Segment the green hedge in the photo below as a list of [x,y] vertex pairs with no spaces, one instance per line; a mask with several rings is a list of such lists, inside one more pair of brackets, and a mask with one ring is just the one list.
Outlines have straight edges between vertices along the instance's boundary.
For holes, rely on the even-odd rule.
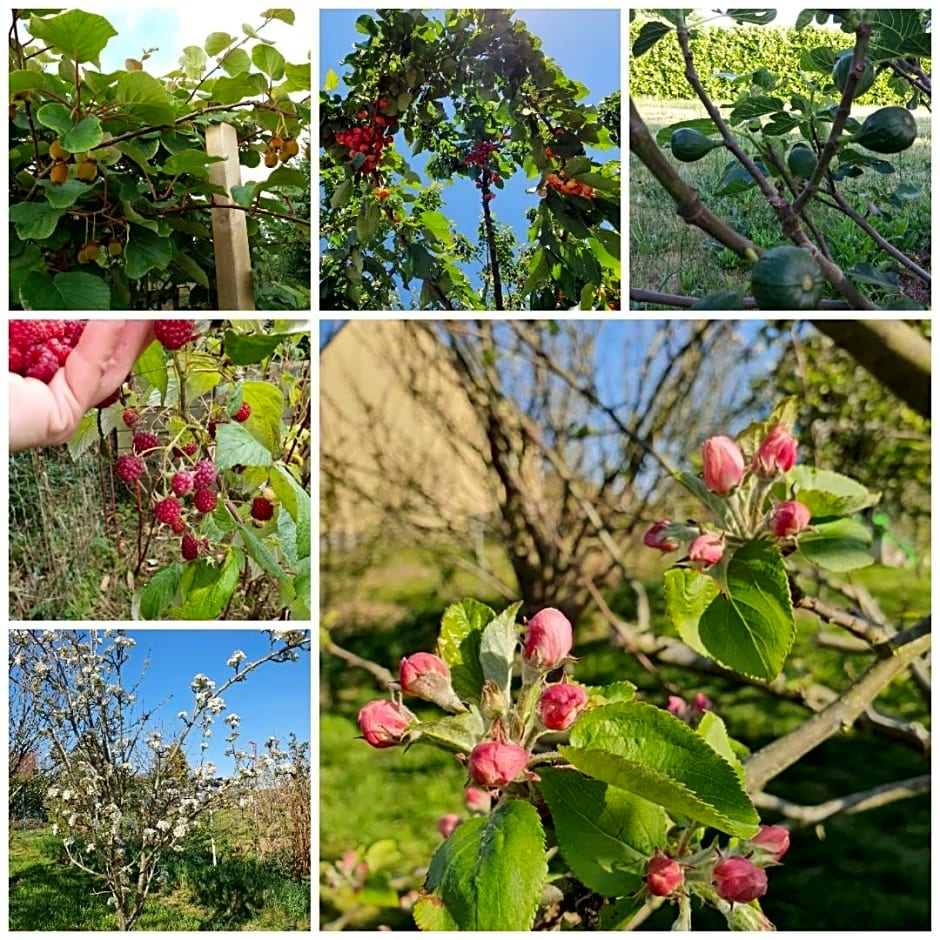
[[[837,52],[853,47],[853,37],[833,31],[808,27],[802,30],[764,26],[724,28],[700,27],[691,45],[696,70],[709,96],[715,101],[731,101],[741,93],[742,87],[714,74],[722,71],[748,75],[761,65],[778,76],[781,82],[773,91],[774,95],[786,99],[795,93],[806,94],[806,86],[800,76],[799,62],[802,51],[833,44]],[[684,78],[684,66],[675,33],[665,36],[650,50],[638,58],[630,57],[630,92],[632,96],[671,100],[691,99],[696,96]],[[890,88],[886,71],[880,74],[871,89],[856,100],[861,104],[882,105],[904,105],[907,99]],[[630,50],[643,24],[639,19],[630,24]],[[824,77],[821,73],[814,73],[821,81]]]

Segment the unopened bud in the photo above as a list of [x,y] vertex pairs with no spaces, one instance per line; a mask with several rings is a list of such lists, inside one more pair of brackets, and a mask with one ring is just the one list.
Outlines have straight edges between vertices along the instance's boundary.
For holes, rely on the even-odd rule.
[[684,881],[684,871],[677,861],[661,853],[658,853],[649,859],[645,881],[647,888],[652,895],[663,897],[671,895]]
[[657,549],[663,552],[668,552],[676,550],[679,545],[678,541],[670,537],[669,528],[672,524],[669,520],[663,519],[654,524],[643,536],[643,544],[648,547]]
[[417,719],[408,709],[398,703],[387,700],[378,700],[367,703],[360,709],[357,719],[360,730],[367,743],[376,748],[384,748],[394,746],[401,742],[407,729]]
[[401,660],[399,678],[399,682],[403,692],[433,702],[450,711],[460,711],[465,710],[452,688],[449,668],[443,660],[431,653],[419,652]]
[[560,611],[554,608],[545,608],[529,619],[526,625],[524,648],[525,659],[530,665],[551,669],[561,664],[568,656],[573,645],[572,626],[567,617]]
[[790,843],[790,833],[785,827],[777,825],[762,825],[758,834],[751,839],[751,844],[765,853],[774,861],[779,861],[788,851]]
[[525,768],[529,755],[525,749],[515,744],[490,741],[478,744],[471,752],[468,765],[470,776],[478,785],[486,787],[502,787],[514,781]]
[[466,787],[464,791],[465,802],[468,809],[473,812],[489,813],[491,808],[492,799],[488,791],[475,787]]
[[718,895],[725,901],[746,903],[763,896],[767,890],[767,873],[747,859],[740,856],[734,856],[720,860],[714,867],[712,881]]
[[797,448],[797,442],[784,425],[777,425],[760,446],[752,461],[752,468],[758,473],[764,476],[773,476],[779,473],[785,473],[791,469],[796,462]]
[[440,817],[437,824],[439,832],[444,839],[448,839],[455,829],[461,824],[462,820],[460,816],[456,814],[450,813]]
[[721,559],[724,549],[723,538],[720,534],[706,532],[694,539],[688,549],[688,559],[706,566],[710,566],[716,563]]
[[775,508],[771,520],[771,528],[775,536],[782,537],[794,535],[806,528],[809,524],[811,517],[811,510],[802,503],[794,500],[788,500],[778,504]]
[[744,459],[739,447],[733,440],[725,436],[717,436],[708,439],[702,444],[703,478],[706,486],[710,491],[723,496],[727,495],[741,483],[745,468]]
[[587,692],[580,686],[567,683],[548,685],[542,692],[537,705],[537,712],[544,726],[549,729],[561,731],[569,728],[584,709],[588,700]]

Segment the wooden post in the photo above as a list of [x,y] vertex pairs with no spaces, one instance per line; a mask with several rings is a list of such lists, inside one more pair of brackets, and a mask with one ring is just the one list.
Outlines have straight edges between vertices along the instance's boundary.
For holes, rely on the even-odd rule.
[[241,208],[233,209],[225,207],[236,204],[231,200],[231,188],[241,183],[236,130],[232,124],[222,123],[208,126],[206,136],[207,153],[216,156],[225,156],[225,160],[210,164],[210,182],[224,188],[228,196],[213,195],[212,221],[218,302],[219,310],[254,310],[251,264],[247,232],[246,212]]

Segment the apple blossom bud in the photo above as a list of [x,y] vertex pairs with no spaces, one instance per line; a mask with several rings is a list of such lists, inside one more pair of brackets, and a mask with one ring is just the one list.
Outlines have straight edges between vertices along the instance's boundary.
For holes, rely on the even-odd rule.
[[720,534],[706,532],[694,539],[689,547],[688,554],[689,561],[701,563],[706,566],[713,565],[721,559],[723,552],[723,538]]
[[489,813],[492,805],[492,799],[488,791],[475,787],[466,787],[464,792],[465,802],[468,809],[473,812]]
[[448,813],[439,818],[437,824],[439,832],[444,839],[448,839],[455,829],[461,824],[462,820],[460,816],[452,813]]
[[713,871],[712,882],[718,894],[722,899],[733,902],[747,903],[764,895],[767,890],[767,873],[747,859],[740,856],[732,856],[718,862]]
[[399,683],[403,692],[433,702],[450,711],[461,711],[465,710],[452,688],[449,668],[443,660],[431,653],[419,652],[402,659],[400,664]]
[[367,703],[360,709],[357,720],[361,732],[367,743],[376,748],[390,747],[401,743],[405,732],[412,722],[416,720],[415,716],[404,706],[388,700],[378,700]]
[[790,839],[789,831],[784,827],[777,825],[761,825],[759,833],[750,840],[752,845],[767,853],[775,861],[779,861],[789,849]]
[[525,767],[529,756],[525,749],[515,744],[489,741],[478,744],[472,751],[469,758],[469,773],[474,782],[484,787],[502,787],[516,779]]
[[526,662],[530,665],[551,669],[563,663],[570,652],[573,641],[571,623],[562,612],[554,608],[546,608],[541,610],[528,620],[525,631],[524,654]]
[[709,698],[704,693],[698,692],[694,698],[693,706],[696,711],[701,712],[712,709],[713,708],[713,704]]
[[744,459],[739,447],[733,440],[725,436],[717,436],[708,439],[702,444],[703,476],[706,487],[711,491],[722,496],[727,495],[741,483],[745,468]]
[[657,549],[663,552],[668,552],[676,550],[679,545],[678,541],[669,537],[667,530],[673,524],[667,519],[663,519],[654,524],[643,536],[643,544],[648,547]]
[[645,881],[647,888],[652,895],[666,897],[673,893],[684,881],[684,871],[677,861],[661,853],[658,853],[649,859]]
[[584,709],[588,700],[587,692],[580,686],[567,683],[561,683],[547,686],[538,700],[537,709],[538,715],[546,728],[559,731],[568,729]]
[[669,695],[667,709],[672,714],[680,718],[684,717],[687,710],[687,705],[682,697],[675,695]]
[[752,468],[761,475],[770,476],[789,471],[796,462],[797,446],[797,441],[788,431],[784,425],[777,425],[760,446],[752,461]]
[[794,500],[788,500],[778,504],[775,508],[771,520],[771,528],[775,536],[782,537],[794,535],[806,528],[809,524],[811,517],[811,510],[802,503]]

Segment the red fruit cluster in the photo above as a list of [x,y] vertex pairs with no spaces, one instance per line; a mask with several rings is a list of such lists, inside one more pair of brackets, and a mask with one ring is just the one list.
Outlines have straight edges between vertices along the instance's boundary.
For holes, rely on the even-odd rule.
[[138,480],[142,475],[144,468],[144,464],[140,457],[133,454],[123,454],[116,460],[116,471],[119,478],[124,482],[130,484]]
[[135,454],[140,455],[159,448],[161,443],[156,435],[149,432],[138,432],[133,434],[132,443],[132,449]]
[[208,551],[209,547],[209,541],[205,538],[198,540],[190,533],[186,533],[181,540],[181,552],[184,560],[190,561],[194,560],[200,555]]
[[122,421],[127,427],[132,429],[136,427],[141,420],[141,416],[135,408],[130,407],[125,409],[122,415]]
[[[348,148],[349,159],[353,160],[361,153],[365,158],[356,171],[363,174],[374,171],[381,160],[384,148],[391,145],[398,123],[396,118],[377,113],[373,116],[371,125],[352,127],[344,131],[336,132],[335,138],[338,143]],[[367,119],[368,113],[364,109],[358,112],[359,119]],[[389,104],[383,98],[377,103],[380,108]]]
[[202,459],[195,464],[194,479],[194,484],[197,489],[207,489],[214,483],[217,477],[217,470],[212,460],[208,459]]
[[466,165],[476,165],[483,166],[487,161],[492,153],[499,150],[500,145],[490,141],[481,141],[474,144],[470,152],[464,161]]
[[196,489],[194,496],[194,503],[197,509],[202,513],[207,513],[211,512],[215,509],[217,502],[217,496],[216,492],[210,489]]
[[38,379],[47,384],[63,365],[81,336],[87,321],[41,320],[10,320],[9,325],[9,371],[26,377]]
[[174,497],[166,497],[155,504],[154,509],[154,513],[159,520],[167,525],[171,525],[181,516],[181,506],[178,500]]
[[263,497],[258,497],[253,500],[250,514],[256,521],[266,521],[272,518],[274,509],[273,504],[267,499]]
[[244,422],[251,415],[251,408],[249,404],[243,401],[237,412],[233,416],[233,420],[237,422]]
[[183,470],[175,473],[172,478],[171,483],[171,488],[176,496],[181,497],[192,490],[194,486],[194,475],[193,471]]
[[[590,199],[594,197],[596,192],[594,188],[572,178],[567,178],[563,169],[557,173],[551,172],[546,175],[546,183],[547,186],[560,192],[564,195],[570,195],[579,196],[586,199]],[[543,189],[539,194],[545,194]]]
[[177,350],[187,343],[192,339],[195,326],[195,320],[155,320],[154,325],[154,334],[157,340],[166,348],[170,350]]

